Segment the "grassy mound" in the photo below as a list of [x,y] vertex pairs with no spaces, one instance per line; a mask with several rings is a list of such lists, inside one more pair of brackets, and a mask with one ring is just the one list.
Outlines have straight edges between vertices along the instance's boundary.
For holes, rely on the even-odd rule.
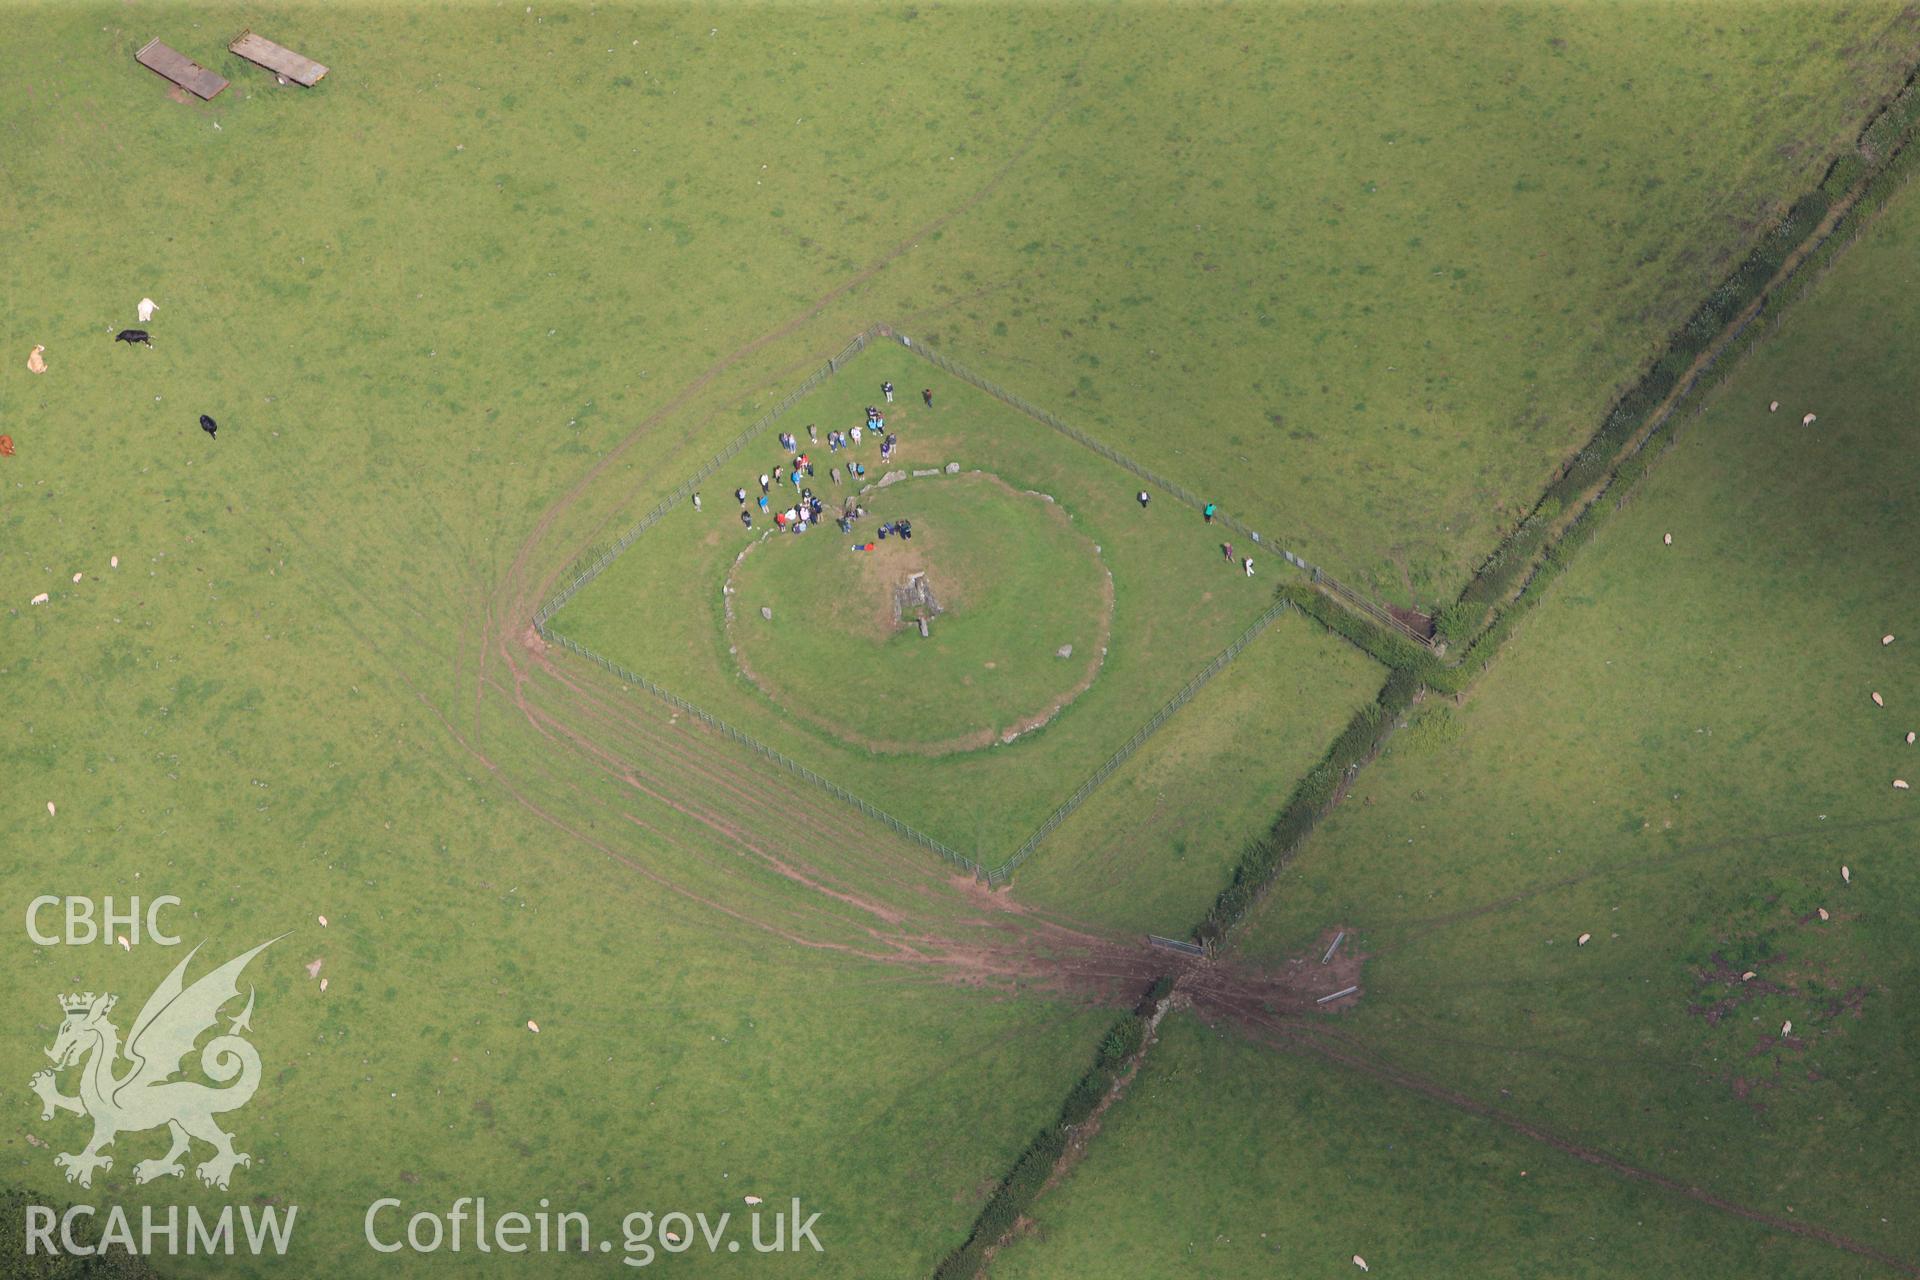
[[[1113,613],[1113,585],[1093,546],[1056,505],[985,474],[941,476],[874,490],[850,537],[828,522],[804,535],[770,534],[750,548],[732,568],[730,637],[740,669],[784,708],[868,749],[935,754],[981,748],[1049,721],[1097,677]],[[912,523],[913,538],[877,538],[877,526],[905,518]],[[923,639],[916,620],[927,616],[930,634]]]

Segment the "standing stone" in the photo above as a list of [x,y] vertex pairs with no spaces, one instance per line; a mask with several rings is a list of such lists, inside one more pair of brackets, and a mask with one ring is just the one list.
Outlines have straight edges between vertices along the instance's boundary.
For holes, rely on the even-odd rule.
[[958,474],[961,469],[959,462],[951,462],[946,465],[945,470],[947,474]]

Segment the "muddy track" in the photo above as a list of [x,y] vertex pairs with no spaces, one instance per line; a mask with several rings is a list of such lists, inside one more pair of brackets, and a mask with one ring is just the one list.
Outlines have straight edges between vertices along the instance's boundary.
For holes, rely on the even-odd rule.
[[[406,682],[444,731],[521,806],[574,842],[635,873],[651,886],[791,943],[926,969],[952,982],[1048,987],[1116,1003],[1128,1001],[1163,968],[1141,944],[1022,908],[934,867],[921,852],[791,778],[741,768],[738,753],[705,727],[677,723],[663,703],[634,693],[601,672],[559,660],[526,624],[564,570],[632,501],[645,480],[608,492],[595,492],[609,470],[663,422],[695,401],[729,371],[800,329],[925,240],[988,199],[1032,152],[1079,91],[1070,82],[984,182],[792,315],[720,357],[620,438],[539,515],[503,573],[470,602],[471,636],[457,647],[456,677],[473,698],[457,724],[410,681]],[[531,733],[506,761],[489,742],[487,720],[503,708]],[[573,548],[553,548],[554,533],[590,498],[605,508]],[[870,883],[816,864],[799,850],[822,844],[850,852]],[[741,874],[775,877],[802,892],[729,901]],[[622,846],[637,837],[644,858]]]
[[[707,392],[727,372],[802,328],[934,233],[986,201],[1033,150],[1075,93],[1068,88],[982,185],[786,319],[719,358],[617,441],[539,516],[502,574],[471,597],[471,634],[459,647],[457,675],[472,692],[471,722],[462,729],[415,689],[446,733],[522,807],[577,848],[599,854],[657,891],[793,945],[895,970],[905,979],[1010,990],[1035,989],[1111,1004],[1129,1003],[1146,983],[1172,966],[1165,955],[1069,921],[1050,920],[928,866],[923,853],[809,794],[791,780],[743,773],[716,734],[690,725],[662,724],[663,703],[635,696],[601,672],[557,660],[526,624],[567,566],[630,504],[645,480],[604,495],[593,490],[638,441]],[[1182,990],[1202,1014],[1223,1019],[1280,1051],[1304,1055],[1495,1123],[1589,1164],[1763,1226],[1838,1248],[1903,1274],[1920,1275],[1906,1262],[1826,1227],[1769,1214],[1591,1148],[1379,1058],[1316,1010],[1312,1000],[1334,973],[1261,973],[1202,964],[1183,977]],[[796,854],[780,837],[779,824],[754,821],[772,796],[810,826],[872,852],[863,865],[885,877],[882,888],[946,908],[928,919]],[[495,758],[484,731],[490,701],[504,705],[550,754],[507,763]],[[797,901],[736,900],[727,875],[775,876],[799,890]],[[592,494],[605,508],[570,548],[550,547],[555,531]],[[1523,896],[1408,925],[1429,930],[1515,905]],[[622,846],[622,838],[639,838],[644,858]],[[665,869],[684,859],[686,877]],[[956,901],[974,910],[956,918]]]

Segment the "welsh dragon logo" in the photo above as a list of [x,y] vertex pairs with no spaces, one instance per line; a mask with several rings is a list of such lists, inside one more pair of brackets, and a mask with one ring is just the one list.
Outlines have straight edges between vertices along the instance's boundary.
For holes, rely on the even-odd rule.
[[[141,1008],[122,1049],[118,1028],[108,1019],[118,998],[111,994],[78,993],[60,997],[65,1018],[47,1054],[55,1066],[35,1073],[29,1085],[43,1102],[42,1121],[63,1110],[93,1118],[94,1134],[82,1152],[54,1156],[68,1181],[88,1188],[96,1169],[112,1170],[112,1158],[101,1153],[118,1135],[167,1126],[173,1143],[164,1157],[139,1161],[133,1168],[136,1183],[185,1174],[182,1160],[195,1138],[214,1147],[214,1154],[195,1169],[200,1182],[225,1190],[235,1166],[250,1164],[250,1155],[234,1150],[232,1136],[217,1125],[215,1116],[240,1108],[254,1096],[262,1073],[258,1051],[239,1033],[248,1030],[255,998],[249,987],[245,1009],[201,1049],[199,1063],[204,1074],[225,1088],[175,1078],[200,1036],[217,1025],[221,1008],[239,996],[238,979],[249,962],[277,938],[248,951],[186,986],[183,976],[198,946],[170,972]],[[56,1074],[79,1065],[78,1096],[60,1094]]]

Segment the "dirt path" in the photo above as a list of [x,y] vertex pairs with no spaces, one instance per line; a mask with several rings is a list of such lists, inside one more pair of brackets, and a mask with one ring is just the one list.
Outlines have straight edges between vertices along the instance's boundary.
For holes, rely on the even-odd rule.
[[[736,366],[796,331],[934,234],[986,201],[1033,151],[1079,91],[1072,76],[1067,86],[984,182],[786,319],[720,357],[617,441],[542,512],[492,583],[479,589],[472,608],[472,634],[454,663],[473,700],[458,725],[403,673],[401,677],[446,734],[522,807],[575,844],[630,870],[653,888],[792,943],[928,971],[954,983],[1041,987],[1114,1003],[1129,1001],[1163,966],[1140,943],[1018,907],[932,865],[919,850],[788,778],[747,771],[710,730],[661,720],[662,704],[634,697],[613,678],[558,658],[526,623],[568,564],[629,506],[643,480],[604,494],[595,490],[635,445]],[[750,891],[739,900],[658,866],[655,853],[678,859],[688,872],[724,873],[729,861],[802,890],[799,902],[768,903]],[[794,822],[820,840],[854,851],[859,864],[875,871],[874,887],[849,882],[844,865],[831,871],[791,847]],[[492,706],[505,706],[551,756],[504,760],[484,727]],[[607,507],[572,550],[552,547],[554,533],[589,496]],[[649,856],[639,857],[622,846],[620,832],[641,839]],[[630,794],[633,806],[607,798]]]
[[[781,823],[755,817],[750,810],[787,780],[746,776],[710,730],[661,722],[662,703],[634,697],[609,675],[553,656],[526,624],[567,566],[629,507],[644,478],[602,494],[595,490],[636,443],[708,390],[727,372],[800,329],[935,233],[987,200],[1034,149],[1077,92],[1069,87],[984,183],[786,319],[720,357],[624,435],[539,516],[502,573],[475,591],[471,633],[454,661],[473,698],[471,724],[461,727],[414,688],[443,731],[519,805],[573,846],[602,856],[652,890],[804,949],[836,954],[943,983],[1009,990],[1035,989],[1116,1006],[1130,1004],[1153,978],[1173,967],[1165,954],[1072,921],[1048,918],[929,865],[923,854],[871,823],[799,809],[808,824],[839,822],[889,892],[885,899],[782,843]],[[1333,1026],[1314,1002],[1330,982],[1359,984],[1362,957],[1349,956],[1350,973],[1305,961],[1266,972],[1225,964],[1197,965],[1182,977],[1181,990],[1200,1014],[1226,1020],[1279,1051],[1302,1054],[1488,1120],[1592,1165],[1764,1226],[1840,1249],[1906,1275],[1920,1274],[1903,1260],[1816,1224],[1771,1215],[1577,1143],[1433,1080],[1385,1063]],[[505,760],[483,730],[490,702],[505,706],[551,756]],[[789,902],[730,892],[735,882],[717,872],[772,876],[796,890]],[[590,495],[606,507],[569,549],[553,546],[555,532]],[[699,796],[675,784],[681,777],[697,781]],[[1833,210],[1820,235],[1852,205]],[[637,837],[645,857],[620,842]],[[1814,240],[1788,264],[1796,268]]]

